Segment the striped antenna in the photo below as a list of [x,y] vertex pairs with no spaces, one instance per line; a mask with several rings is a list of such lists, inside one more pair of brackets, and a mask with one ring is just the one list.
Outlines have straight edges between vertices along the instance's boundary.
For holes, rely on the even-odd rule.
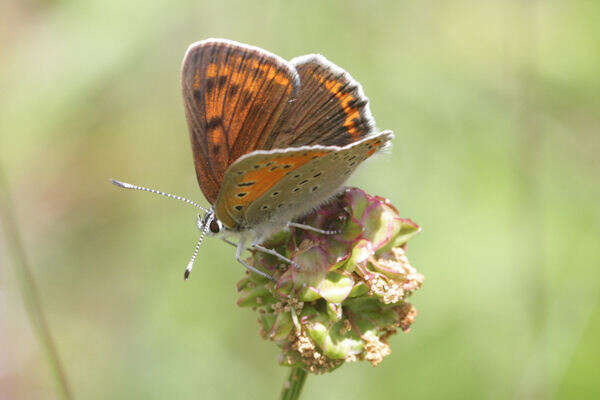
[[214,220],[214,212],[210,211],[207,218],[201,234],[197,242],[192,256],[188,264],[184,273],[184,280],[188,279],[191,272],[201,244],[210,227],[211,222]]
[[144,191],[164,196],[170,198],[178,200],[194,206],[206,212],[210,211],[206,208],[201,206],[195,202],[183,197],[167,193],[161,191],[127,183],[119,181],[114,179],[110,179],[111,183],[121,188],[128,189]]

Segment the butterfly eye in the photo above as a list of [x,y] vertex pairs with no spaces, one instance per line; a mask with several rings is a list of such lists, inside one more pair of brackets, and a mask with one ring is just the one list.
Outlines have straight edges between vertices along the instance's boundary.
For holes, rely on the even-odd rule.
[[215,220],[212,220],[209,227],[210,231],[215,234],[220,232],[221,227],[219,222]]

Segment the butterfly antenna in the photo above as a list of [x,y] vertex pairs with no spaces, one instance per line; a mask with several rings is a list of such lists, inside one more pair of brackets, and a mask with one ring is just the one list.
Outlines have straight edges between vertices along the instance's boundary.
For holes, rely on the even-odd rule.
[[111,183],[121,188],[128,189],[144,191],[164,196],[169,198],[176,199],[194,206],[207,212],[210,211],[206,208],[201,206],[195,202],[183,197],[167,193],[157,190],[135,185],[128,183],[119,181],[114,179],[110,179]]
[[203,240],[209,229],[210,225],[214,218],[214,213],[211,212],[208,217],[205,224],[201,234],[197,242],[192,256],[188,264],[184,273],[184,280],[188,279],[191,272],[201,244]]

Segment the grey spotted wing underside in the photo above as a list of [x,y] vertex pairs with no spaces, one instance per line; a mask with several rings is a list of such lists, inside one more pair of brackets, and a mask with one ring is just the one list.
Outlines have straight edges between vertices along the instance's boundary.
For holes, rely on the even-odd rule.
[[305,146],[296,148],[256,151],[245,155],[232,164],[225,174],[222,187],[215,205],[216,216],[228,227],[234,229],[245,229],[249,227],[257,227],[264,223],[281,224],[304,214],[336,193],[359,165],[374,153],[387,145],[394,136],[389,130],[350,144],[344,147],[326,146]]

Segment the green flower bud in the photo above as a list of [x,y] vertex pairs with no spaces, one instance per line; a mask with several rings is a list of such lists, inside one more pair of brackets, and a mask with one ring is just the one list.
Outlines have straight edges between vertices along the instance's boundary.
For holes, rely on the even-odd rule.
[[392,352],[387,339],[399,329],[407,332],[417,316],[416,309],[405,300],[423,284],[424,276],[411,266],[406,254],[406,242],[421,229],[409,219],[400,218],[397,211],[386,199],[368,195],[360,189],[348,188],[333,200],[305,217],[301,223],[325,230],[336,230],[339,234],[325,235],[296,228],[278,233],[265,242],[264,246],[273,249],[297,263],[301,268],[283,264],[273,255],[255,252],[246,262],[273,275],[274,282],[250,272],[238,284],[238,306],[254,308],[258,312],[262,336],[276,343],[282,350],[280,365],[300,367],[314,373],[329,372],[347,362],[365,360],[376,366]]

